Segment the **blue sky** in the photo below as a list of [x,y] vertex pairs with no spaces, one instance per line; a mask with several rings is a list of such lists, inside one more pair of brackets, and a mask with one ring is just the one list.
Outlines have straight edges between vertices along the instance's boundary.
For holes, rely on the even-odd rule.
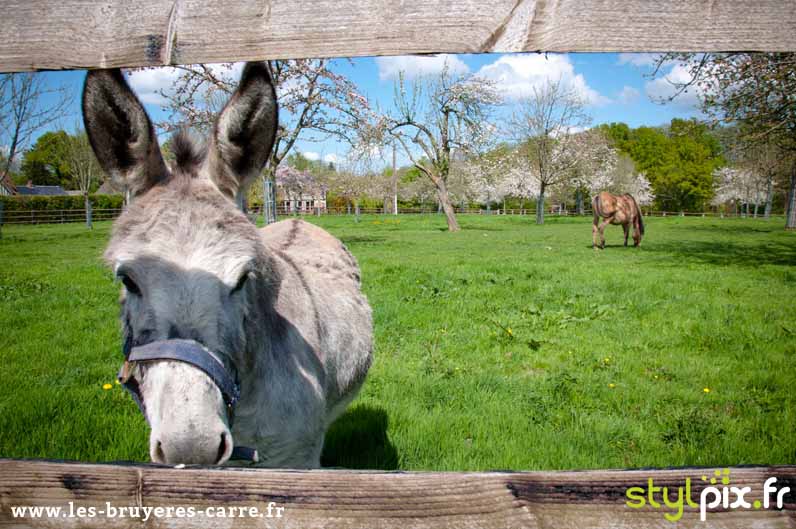
[[[581,53],[577,54],[504,54],[417,56],[362,58],[335,61],[333,68],[351,79],[363,94],[383,108],[391,107],[395,79],[400,69],[408,78],[438,72],[446,62],[453,71],[475,73],[493,79],[504,95],[508,109],[515,98],[548,79],[558,79],[574,88],[588,101],[587,110],[593,119],[593,125],[615,121],[628,123],[631,127],[666,124],[674,117],[698,116],[695,94],[664,105],[654,102],[651,98],[669,95],[673,89],[666,79],[681,79],[685,72],[676,65],[667,65],[663,72],[665,78],[653,79],[648,78],[654,54]],[[155,121],[169,118],[157,103],[156,89],[169,87],[174,74],[167,69],[138,72],[132,76],[131,83]],[[79,100],[85,71],[43,73],[53,85],[65,84],[73,95],[72,114],[54,127],[71,130],[80,118]],[[320,143],[300,141],[297,149],[312,156],[341,157],[347,148],[332,139]]]

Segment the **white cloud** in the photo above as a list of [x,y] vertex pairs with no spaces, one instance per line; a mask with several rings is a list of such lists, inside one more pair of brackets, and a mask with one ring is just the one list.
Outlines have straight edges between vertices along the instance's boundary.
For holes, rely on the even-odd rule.
[[634,103],[638,100],[640,96],[640,92],[636,88],[626,85],[622,89],[617,96],[617,101],[623,104],[630,104]]
[[399,72],[404,72],[405,78],[409,79],[437,74],[441,72],[446,64],[450,72],[454,74],[465,74],[470,71],[468,66],[460,59],[454,55],[447,54],[424,56],[412,56],[376,57],[375,61],[379,69],[379,76],[380,80],[398,79]]
[[336,164],[338,160],[337,154],[331,153],[330,154],[326,154],[323,158],[324,162]]
[[316,152],[312,151],[308,151],[304,152],[301,152],[301,155],[308,160],[312,161],[316,161],[320,159],[320,154]]
[[[160,92],[170,93],[174,83],[180,75],[180,70],[172,67],[162,67],[128,72],[127,78],[133,90],[144,104],[164,105],[166,101]],[[232,80],[239,79],[244,63],[239,61],[228,67],[223,64],[211,64],[207,65],[214,75],[221,78]]]
[[171,67],[164,67],[133,71],[126,77],[130,85],[133,90],[144,104],[162,105],[167,102],[160,94],[161,89],[168,92],[179,75],[179,71]]
[[[687,66],[682,64],[674,64],[669,72],[665,75],[652,80],[645,83],[645,91],[648,97],[654,101],[663,101],[675,95],[678,89],[675,85],[679,83],[685,83],[689,81],[691,77]],[[682,93],[675,98],[672,103],[682,108],[695,108],[699,106],[700,98],[703,92],[699,86],[695,85],[688,88],[688,90]]]
[[514,54],[501,56],[496,62],[485,65],[477,72],[478,76],[495,81],[498,88],[507,99],[514,99],[533,94],[534,89],[541,89],[546,83],[560,81],[565,88],[570,88],[589,105],[601,105],[609,103],[610,99],[600,94],[588,85],[582,74],[576,74],[573,65],[570,61],[568,56],[560,54]]
[[657,57],[661,54],[653,53],[620,53],[618,59],[618,65],[630,64],[638,67],[651,66],[656,63]]

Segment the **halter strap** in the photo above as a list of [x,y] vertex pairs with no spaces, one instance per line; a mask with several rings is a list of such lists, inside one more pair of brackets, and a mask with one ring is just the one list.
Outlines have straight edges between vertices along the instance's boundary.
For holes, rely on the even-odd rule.
[[[152,342],[142,346],[133,347],[127,356],[125,364],[132,362],[143,362],[159,360],[172,360],[187,363],[203,371],[214,382],[221,392],[227,406],[234,407],[240,397],[239,386],[227,370],[219,358],[196,341],[180,339],[171,339]],[[122,367],[119,376],[121,382],[125,382],[129,377],[129,364]]]
[[[220,390],[228,411],[228,419],[231,426],[234,415],[234,408],[240,398],[240,390],[239,385],[218,357],[196,341],[180,339],[172,339],[152,342],[142,346],[130,347],[129,341],[124,344],[125,360],[117,376],[118,380],[130,394],[147,420],[145,403],[137,380],[132,375],[132,367],[134,363],[161,360],[171,360],[183,362],[193,366],[204,372]],[[260,460],[257,451],[251,448],[240,446],[234,446],[230,460],[244,460],[256,463]]]

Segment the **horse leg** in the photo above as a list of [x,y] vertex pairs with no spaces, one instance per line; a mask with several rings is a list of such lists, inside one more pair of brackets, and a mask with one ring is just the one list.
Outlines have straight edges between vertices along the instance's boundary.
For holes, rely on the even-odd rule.
[[602,222],[598,228],[599,233],[600,237],[600,248],[603,249],[605,248],[605,240],[604,233],[605,229],[610,222],[610,218],[607,218]]
[[628,243],[629,230],[630,228],[629,223],[626,223],[622,225],[624,233],[624,246],[627,247]]
[[641,239],[640,225],[639,224],[638,218],[634,218],[633,229],[633,233],[634,247],[638,247],[640,245]]
[[593,249],[596,248],[597,244],[597,240],[598,226],[600,217],[595,213],[593,220],[592,235],[593,235],[592,240],[593,238]]

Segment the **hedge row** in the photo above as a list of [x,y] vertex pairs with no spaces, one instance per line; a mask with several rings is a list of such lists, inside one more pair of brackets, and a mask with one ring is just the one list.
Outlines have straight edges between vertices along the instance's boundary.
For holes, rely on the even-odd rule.
[[[46,211],[59,210],[84,210],[84,196],[60,195],[58,196],[0,196],[0,200],[6,212],[15,211],[48,210]],[[120,209],[123,205],[123,196],[119,195],[110,195],[101,194],[97,195],[88,195],[93,209]]]

